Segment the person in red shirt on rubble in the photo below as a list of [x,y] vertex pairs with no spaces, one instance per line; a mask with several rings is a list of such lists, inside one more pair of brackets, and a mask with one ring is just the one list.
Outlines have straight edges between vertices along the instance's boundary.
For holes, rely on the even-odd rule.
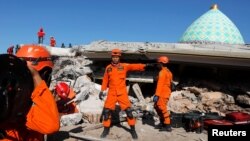
[[137,139],[138,137],[135,128],[135,122],[136,122],[135,118],[132,113],[133,109],[131,108],[131,104],[129,100],[127,91],[126,86],[126,76],[128,71],[144,71],[145,67],[149,67],[153,64],[136,64],[120,63],[121,51],[120,49],[113,49],[111,53],[112,53],[111,58],[112,59],[111,64],[110,64],[106,67],[102,82],[101,93],[100,91],[99,97],[102,101],[104,95],[103,91],[104,91],[108,88],[109,88],[106,101],[105,102],[103,112],[103,123],[104,129],[102,135],[101,133],[101,138],[105,138],[109,133],[111,122],[111,112],[115,110],[116,101],[117,102],[118,102],[121,108],[121,110],[125,111],[127,115],[127,121],[131,128],[131,134],[133,139]]
[[55,47],[56,43],[56,41],[54,37],[52,35],[50,38],[50,45],[51,47]]
[[7,50],[8,55],[9,54],[13,54],[14,46],[10,46]]
[[171,94],[172,82],[172,75],[171,71],[165,66],[167,65],[169,61],[168,57],[164,56],[162,56],[158,58],[158,69],[160,70],[158,76],[157,85],[154,97],[153,96],[153,101],[155,102],[154,106],[159,116],[160,120],[160,131],[166,131],[171,132],[170,117],[170,115],[167,109],[167,104],[169,100]]
[[[55,132],[59,130],[60,124],[59,114],[56,103],[52,94],[48,88],[50,81],[53,64],[51,60],[51,56],[45,47],[33,45],[25,45],[20,48],[17,53],[16,56],[26,61],[29,69],[33,78],[34,89],[31,95],[25,94],[22,95],[22,101],[17,97],[21,97],[16,94],[7,96],[1,92],[0,95],[0,109],[2,109],[0,113],[0,140],[9,141],[17,140],[24,141],[44,141],[44,134],[50,134]],[[28,101],[32,102],[29,108],[24,109],[16,106],[20,102],[24,103],[24,101]],[[22,122],[18,118],[27,119]],[[11,104],[13,106],[7,106]]]
[[42,44],[44,39],[45,33],[43,29],[44,28],[40,28],[40,29],[37,34],[38,36],[38,44]]
[[73,89],[74,88],[71,88],[68,84],[64,82],[59,82],[61,83],[57,83],[55,87],[55,92],[59,97],[60,99],[56,102],[58,107],[59,113],[66,114],[70,114],[79,112],[77,108],[76,107],[76,103],[74,102],[66,103],[73,99],[74,99],[76,94],[75,93]]

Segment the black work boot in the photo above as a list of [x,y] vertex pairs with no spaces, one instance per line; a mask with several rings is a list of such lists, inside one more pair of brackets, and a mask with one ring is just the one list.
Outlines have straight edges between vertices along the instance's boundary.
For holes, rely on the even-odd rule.
[[138,139],[137,132],[136,134],[135,126],[131,126],[131,134],[133,139]]
[[111,127],[104,127],[104,129],[100,137],[103,138],[104,138],[109,134],[110,128]]
[[159,121],[161,122],[157,125],[155,125],[155,129],[162,129],[164,126],[164,121]]
[[164,127],[159,130],[160,131],[164,131],[171,132],[172,130],[171,125],[169,124],[164,124]]

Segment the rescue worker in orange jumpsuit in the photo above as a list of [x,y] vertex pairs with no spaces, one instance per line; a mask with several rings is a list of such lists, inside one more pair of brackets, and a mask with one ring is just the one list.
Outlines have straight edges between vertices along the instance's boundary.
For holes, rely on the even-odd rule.
[[50,45],[51,47],[55,47],[56,43],[56,41],[54,37],[52,35],[50,38]]
[[156,89],[155,94],[153,97],[153,101],[155,102],[154,106],[158,115],[159,115],[160,120],[162,127],[161,129],[160,127],[160,131],[166,131],[171,132],[170,117],[170,115],[167,109],[167,104],[169,100],[171,93],[172,75],[171,71],[166,67],[166,66],[169,61],[168,57],[164,56],[162,56],[158,58],[158,69],[160,70],[158,76],[157,85]]
[[121,110],[125,111],[127,115],[127,121],[131,128],[131,134],[133,139],[137,139],[138,137],[135,128],[135,123],[136,121],[132,113],[133,109],[131,108],[131,104],[129,100],[127,91],[126,86],[126,76],[128,71],[144,71],[145,67],[150,67],[151,64],[136,64],[120,63],[121,51],[120,49],[113,49],[112,51],[111,60],[112,58],[111,64],[110,64],[106,67],[105,72],[103,78],[101,90],[99,97],[102,101],[104,95],[103,91],[104,91],[108,88],[109,88],[106,101],[105,101],[103,113],[103,123],[104,129],[102,135],[101,133],[101,138],[105,138],[109,133],[111,122],[111,112],[115,110],[115,106],[116,102],[118,102],[121,108]]
[[[5,120],[0,120],[0,130],[2,133],[0,138],[5,141],[11,141],[15,140],[26,141],[44,141],[44,134],[50,134],[58,131],[60,126],[59,121],[60,123],[59,115],[56,103],[52,94],[48,88],[48,86],[53,65],[50,54],[45,47],[33,45],[24,45],[17,52],[16,56],[26,61],[29,69],[32,75],[34,84],[34,89],[31,96],[27,96],[31,102],[31,107],[27,111],[27,115],[23,117],[27,121],[20,122],[16,121],[15,118],[13,120],[13,114],[18,114],[13,112],[19,107],[14,107],[21,100],[10,101],[15,103],[7,103],[14,106],[5,106],[0,105],[0,107],[5,107],[4,111],[7,111],[7,117],[4,117]],[[3,118],[1,114],[4,112],[0,111],[0,117]],[[8,98],[3,99],[0,101],[8,100]],[[0,104],[5,104],[1,102]]]
[[38,38],[38,44],[42,44],[44,39],[45,33],[43,29],[44,28],[40,28],[40,29],[37,34]]
[[68,84],[64,82],[59,82],[61,83],[56,84],[55,89],[56,94],[61,98],[56,102],[58,107],[59,113],[66,114],[70,114],[79,112],[77,108],[76,107],[76,103],[74,102],[70,103],[66,105],[65,104],[74,98],[75,98],[75,94],[76,95],[73,89],[74,88],[71,88]]

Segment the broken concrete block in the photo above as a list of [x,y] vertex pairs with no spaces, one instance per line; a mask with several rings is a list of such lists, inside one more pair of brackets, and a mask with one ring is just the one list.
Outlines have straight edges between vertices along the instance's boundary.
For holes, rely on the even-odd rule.
[[238,102],[242,104],[250,106],[250,97],[247,95],[238,95],[236,99],[237,101]]
[[78,77],[76,80],[74,87],[80,88],[81,87],[82,87],[88,83],[92,82],[91,81],[91,80],[87,75],[83,75],[83,76]]
[[82,114],[80,113],[72,113],[74,114],[70,114],[61,116],[60,121],[60,126],[66,126],[75,125],[79,124],[82,119]]
[[84,114],[88,114],[86,113],[90,114],[90,113],[94,114],[98,114],[102,113],[103,105],[104,105],[104,101],[102,101],[100,100],[98,95],[92,95],[88,97],[89,98],[85,100],[80,102],[79,106],[80,108],[80,112]]
[[140,88],[138,84],[139,83],[135,83],[135,85],[134,83],[132,87],[136,95],[140,102],[145,102],[145,100]]
[[197,98],[194,94],[187,91],[183,91],[182,96],[189,99],[193,101],[197,101]]
[[235,102],[234,97],[230,95],[226,94],[224,94],[223,98],[225,103],[232,104],[236,103]]
[[202,95],[202,101],[206,100],[210,100],[217,101],[221,100],[223,96],[223,93],[221,92],[208,92],[200,94]]
[[83,116],[83,118],[89,122],[89,123],[94,124],[100,123],[101,113],[96,114],[98,113],[84,113]]

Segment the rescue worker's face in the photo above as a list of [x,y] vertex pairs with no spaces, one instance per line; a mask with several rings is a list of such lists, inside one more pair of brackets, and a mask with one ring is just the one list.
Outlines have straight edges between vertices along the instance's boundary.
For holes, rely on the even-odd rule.
[[112,63],[117,64],[119,63],[120,59],[120,57],[118,56],[112,56]]

